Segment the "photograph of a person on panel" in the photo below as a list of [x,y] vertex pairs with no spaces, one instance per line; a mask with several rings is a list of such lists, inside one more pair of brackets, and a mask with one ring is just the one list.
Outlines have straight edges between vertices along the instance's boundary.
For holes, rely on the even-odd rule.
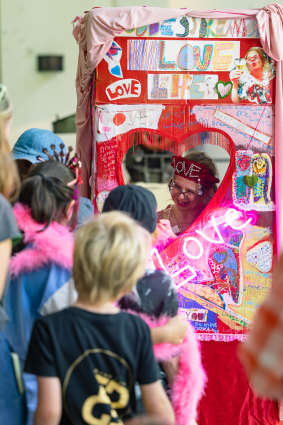
[[247,52],[244,58],[235,59],[235,68],[230,72],[230,76],[233,86],[231,97],[233,103],[238,103],[243,100],[247,100],[250,102],[260,104],[268,104],[272,103],[272,80],[275,76],[275,70],[273,60],[259,47],[252,47]]

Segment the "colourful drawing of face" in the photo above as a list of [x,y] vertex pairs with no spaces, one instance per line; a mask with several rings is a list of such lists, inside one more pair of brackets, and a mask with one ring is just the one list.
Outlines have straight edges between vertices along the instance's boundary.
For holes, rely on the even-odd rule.
[[251,158],[247,155],[243,155],[239,157],[237,162],[238,168],[242,171],[243,171],[247,170],[250,164],[251,160]]
[[265,159],[261,157],[259,157],[253,160],[253,169],[256,174],[261,175],[265,174],[266,172],[267,165]]
[[122,70],[120,64],[120,62],[122,54],[122,50],[120,46],[114,41],[113,41],[111,46],[108,52],[105,54],[104,59],[108,64],[108,69],[111,75],[112,75],[118,78],[123,78]]

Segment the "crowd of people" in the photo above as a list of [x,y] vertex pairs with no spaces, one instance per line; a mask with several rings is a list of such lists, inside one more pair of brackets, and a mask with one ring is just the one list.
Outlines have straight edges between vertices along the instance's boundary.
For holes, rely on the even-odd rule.
[[[111,192],[101,215],[95,218],[92,208],[83,209],[79,223],[81,199],[78,195],[80,177],[80,164],[75,156],[71,159],[62,140],[48,130],[30,129],[21,135],[10,154],[8,140],[1,134],[1,160],[5,165],[1,182],[1,249],[3,264],[1,275],[1,368],[5,373],[1,382],[1,421],[8,425],[32,424],[91,423],[97,418],[121,423],[140,414],[146,414],[172,424],[179,415],[196,419],[197,403],[203,392],[205,376],[201,363],[199,349],[193,330],[178,314],[177,292],[173,279],[163,271],[154,269],[150,261],[149,250],[154,242],[157,221],[155,196],[146,189],[133,185],[119,187]],[[169,401],[168,394],[172,391],[181,393],[180,383],[175,385],[175,378],[184,373],[177,360],[183,356],[187,375],[196,381],[195,389],[191,390],[188,382],[188,393],[192,393],[191,398],[184,392],[190,405],[178,411],[177,397]],[[84,362],[72,373],[73,365],[81,356]],[[194,360],[194,368],[190,362],[190,355]]]
[[[209,424],[208,418],[217,415],[222,424],[227,400],[233,400],[235,416],[229,423],[237,425],[240,415],[247,418],[247,423],[256,424],[260,422],[249,422],[249,417],[259,411],[267,413],[263,423],[275,424],[278,419],[277,404],[271,400],[259,399],[251,390],[236,355],[238,343],[234,342],[197,341],[193,327],[178,314],[178,299],[175,281],[163,270],[155,270],[149,251],[166,237],[169,243],[189,228],[201,214],[216,192],[219,179],[214,161],[203,152],[191,152],[184,156],[173,156],[171,165],[173,172],[168,187],[173,202],[161,211],[157,211],[156,197],[148,190],[135,184],[120,186],[112,190],[106,199],[101,214],[94,215],[91,200],[79,197],[79,185],[82,177],[79,158],[68,149],[60,138],[49,130],[31,129],[22,134],[10,152],[9,142],[2,131],[0,141],[0,250],[1,258],[0,291],[1,300],[0,311],[1,376],[0,385],[0,422],[6,425],[41,425],[110,423],[140,425],[178,425]],[[244,398],[253,400],[254,412],[246,412]],[[236,388],[241,389],[241,398],[232,398]],[[224,383],[224,374],[230,382]]]

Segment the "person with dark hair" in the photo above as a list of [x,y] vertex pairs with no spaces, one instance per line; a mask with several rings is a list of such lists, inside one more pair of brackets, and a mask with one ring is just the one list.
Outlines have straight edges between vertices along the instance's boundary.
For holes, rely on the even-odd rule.
[[[170,399],[174,408],[177,423],[186,423],[191,425],[196,416],[197,405],[202,395],[205,382],[205,375],[201,362],[200,352],[194,331],[191,325],[178,315],[178,303],[176,285],[174,280],[166,271],[155,269],[150,256],[145,273],[137,282],[133,290],[119,299],[118,304],[121,309],[139,315],[147,322],[151,329],[151,334],[155,355],[161,366],[160,378],[163,380],[163,384],[170,394]],[[158,242],[157,216],[156,212],[157,206],[156,199],[152,192],[141,186],[132,184],[119,186],[111,191],[105,201],[102,212],[108,212],[114,210],[125,212],[133,218],[149,232],[152,236],[153,245]],[[138,412],[142,412],[143,408],[140,404]]]
[[[136,283],[135,290],[120,299],[119,302],[120,307],[124,309],[131,309],[137,312],[142,312],[154,317],[159,317],[163,315],[170,316],[176,316],[178,309],[178,304],[176,286],[174,280],[163,270],[156,270],[153,264],[148,263],[147,269],[145,275]],[[104,203],[102,213],[114,210],[126,212],[149,232],[155,240],[154,235],[157,223],[157,217],[156,213],[157,205],[155,197],[152,192],[141,186],[132,184],[117,187],[110,192]]]
[[[49,130],[36,128],[31,128],[22,133],[13,147],[12,153],[18,168],[21,181],[24,181],[28,174],[36,164],[46,161],[58,161],[69,166],[73,161],[76,168],[77,176],[78,178],[79,167],[79,163],[77,155],[72,156],[71,153],[73,149],[69,146],[68,151],[63,141],[60,137]],[[92,203],[90,199],[83,197],[79,197],[78,202],[78,206],[77,227],[80,227],[85,220],[93,215],[94,212]]]
[[169,220],[172,231],[175,235],[179,235],[189,228],[211,200],[217,190],[217,183],[219,183],[217,168],[213,160],[204,152],[191,151],[184,156],[173,156],[171,164],[174,170],[174,173],[170,180],[168,185],[171,196],[174,203],[169,205],[165,209],[158,212],[158,220]]
[[[34,166],[22,184],[18,201],[13,207],[13,211],[20,229],[23,235],[20,251],[13,255],[10,263],[11,281],[5,299],[6,306],[10,319],[6,326],[6,333],[12,348],[19,355],[22,369],[24,363],[33,324],[36,318],[67,306],[61,303],[61,299],[66,300],[66,290],[72,299],[73,293],[68,282],[72,274],[73,254],[73,233],[69,223],[76,222],[77,177],[74,172],[62,163],[54,161],[46,161]],[[36,403],[36,382],[34,377],[27,374],[23,375],[27,399],[28,411],[28,424],[33,424],[33,414]],[[70,299],[68,305],[74,300]]]

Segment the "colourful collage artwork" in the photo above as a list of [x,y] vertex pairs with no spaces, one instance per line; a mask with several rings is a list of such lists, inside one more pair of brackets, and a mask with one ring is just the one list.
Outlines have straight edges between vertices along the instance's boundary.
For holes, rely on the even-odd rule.
[[[164,249],[152,250],[152,258],[156,267],[165,269],[174,279],[178,289],[179,307],[183,315],[193,323],[200,339],[226,341],[245,339],[257,308],[270,291],[272,264],[276,237],[274,225],[274,101],[275,73],[273,61],[262,51],[255,19],[242,19],[236,20],[191,18],[184,16],[163,22],[126,31],[114,40],[110,49],[95,71],[94,129],[95,139],[95,161],[96,177],[93,192],[97,210],[101,211],[105,198],[111,189],[126,182],[123,175],[122,162],[129,148],[135,149],[145,138],[152,150],[164,150],[179,155],[202,144],[222,147],[230,157],[228,169],[213,198],[196,222]],[[256,72],[260,66],[262,73]]]

